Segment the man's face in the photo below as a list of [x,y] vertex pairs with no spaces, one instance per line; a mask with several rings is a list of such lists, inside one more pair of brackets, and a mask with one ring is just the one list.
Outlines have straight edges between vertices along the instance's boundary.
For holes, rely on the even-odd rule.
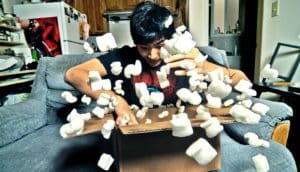
[[163,48],[165,39],[163,38],[162,38],[150,43],[145,45],[139,44],[136,45],[137,49],[140,54],[144,59],[151,67],[155,67],[159,65],[162,61],[162,59],[160,57],[160,50],[162,46]]

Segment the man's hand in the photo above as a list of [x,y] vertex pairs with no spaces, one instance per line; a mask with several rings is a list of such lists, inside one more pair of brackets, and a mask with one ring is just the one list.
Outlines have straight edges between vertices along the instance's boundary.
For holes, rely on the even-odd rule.
[[[182,67],[180,66],[183,62],[187,62],[196,63],[195,59],[199,57],[203,58],[205,58],[200,56],[203,56],[197,48],[193,48],[189,53],[185,54],[177,54],[170,57],[164,60],[165,63],[171,68],[178,68]],[[175,71],[175,75],[182,76],[186,75],[187,74],[187,70],[181,69],[179,69]],[[199,73],[201,73],[203,64],[203,62],[199,62],[201,63],[197,63],[196,67],[194,70]]]
[[116,124],[119,126],[121,124],[121,120],[126,119],[124,118],[129,118],[128,125],[134,125],[138,124],[138,123],[135,116],[133,111],[130,108],[130,107],[127,102],[123,97],[119,96],[117,96],[118,105],[117,106],[115,109],[116,114],[117,114]]

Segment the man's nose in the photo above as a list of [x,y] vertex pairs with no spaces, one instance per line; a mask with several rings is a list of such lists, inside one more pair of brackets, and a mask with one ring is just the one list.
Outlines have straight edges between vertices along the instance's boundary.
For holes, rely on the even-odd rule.
[[159,57],[160,55],[160,49],[158,48],[151,48],[151,49],[148,56],[150,59],[155,59]]

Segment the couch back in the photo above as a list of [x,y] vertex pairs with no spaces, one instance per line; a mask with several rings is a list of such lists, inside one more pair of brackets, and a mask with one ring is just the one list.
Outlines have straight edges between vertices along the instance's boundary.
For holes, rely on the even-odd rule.
[[66,71],[71,67],[98,56],[102,53],[96,53],[94,54],[79,54],[61,55],[54,57],[43,57],[39,62],[37,71],[37,75],[32,88],[31,97],[38,99],[45,99],[46,109],[47,112],[48,124],[51,124],[64,121],[66,115],[74,108],[81,110],[85,106],[78,101],[77,103],[71,104],[65,101],[66,100],[60,96],[63,91],[69,91],[80,100],[82,94],[77,91],[74,87],[69,84],[65,82],[64,77]]
[[[35,97],[37,99],[45,102],[48,121],[48,124],[60,122],[64,122],[66,116],[74,107],[80,112],[84,113],[91,110],[95,105],[91,105],[88,107],[80,101],[78,101],[72,105],[65,101],[66,100],[60,96],[63,91],[69,91],[80,100],[82,95],[81,93],[77,91],[74,87],[69,84],[65,82],[64,77],[66,71],[71,67],[98,56],[104,53],[96,53],[94,54],[80,54],[62,55],[54,57],[43,57],[40,61],[38,66],[37,75],[32,88],[31,97]],[[225,66],[228,64],[226,57],[223,56],[223,52],[213,47],[200,47],[199,49],[206,54],[215,62],[221,64]]]

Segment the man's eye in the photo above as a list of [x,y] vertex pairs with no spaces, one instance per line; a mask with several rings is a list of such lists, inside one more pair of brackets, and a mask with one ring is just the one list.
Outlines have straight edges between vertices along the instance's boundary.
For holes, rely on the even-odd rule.
[[140,47],[144,50],[148,50],[148,47],[142,47],[144,46]]

